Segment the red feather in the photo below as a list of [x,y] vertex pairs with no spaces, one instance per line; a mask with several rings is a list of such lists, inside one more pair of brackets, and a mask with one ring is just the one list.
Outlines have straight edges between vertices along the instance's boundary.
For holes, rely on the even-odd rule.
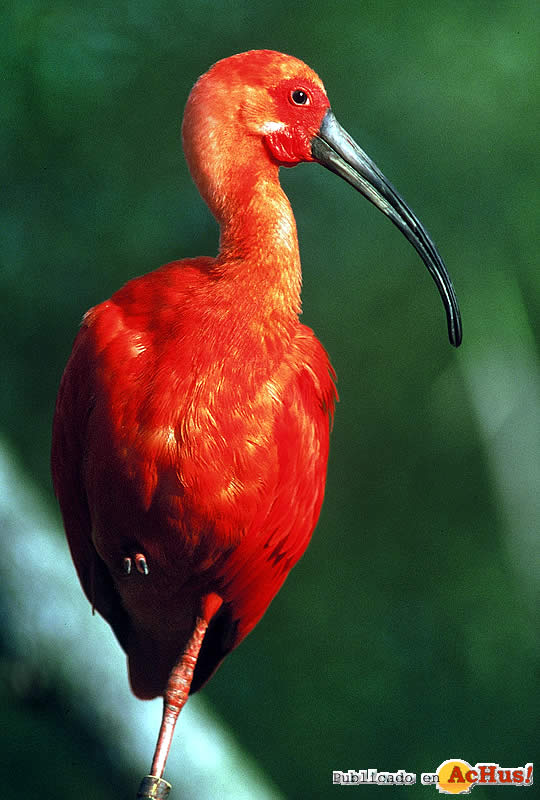
[[[173,263],[129,283],[109,300],[87,312],[61,383],[54,426],[53,475],[74,561],[89,600],[109,622],[128,655],[133,691],[144,699],[163,693],[171,669],[190,636],[201,598],[215,591],[224,601],[205,638],[192,686],[193,692],[206,681],[226,654],[254,627],[307,545],[319,513],[323,495],[328,452],[329,416],[333,410],[335,393],[329,360],[311,330],[292,319],[287,336],[278,336],[250,314],[249,304],[228,313],[215,298],[229,293],[229,273],[217,272],[215,260],[204,258]],[[137,552],[145,553],[151,571],[143,586],[122,570],[123,558]]]

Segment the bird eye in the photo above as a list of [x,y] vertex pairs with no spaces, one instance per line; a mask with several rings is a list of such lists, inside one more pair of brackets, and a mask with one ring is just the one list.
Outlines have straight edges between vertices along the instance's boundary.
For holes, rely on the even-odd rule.
[[307,92],[301,89],[295,89],[290,94],[290,98],[291,102],[295,105],[308,105],[310,102],[310,98]]

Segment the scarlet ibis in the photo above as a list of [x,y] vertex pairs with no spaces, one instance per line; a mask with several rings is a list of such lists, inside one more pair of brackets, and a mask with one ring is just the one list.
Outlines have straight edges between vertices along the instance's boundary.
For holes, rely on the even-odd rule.
[[326,353],[311,330],[299,322],[301,271],[294,215],[279,182],[278,169],[315,160],[340,176],[382,210],[413,244],[434,279],[445,306],[450,342],[457,347],[461,340],[460,314],[452,283],[441,258],[426,230],[373,162],[336,121],[320,78],[299,59],[271,51],[250,51],[221,60],[197,81],[188,99],[183,122],[183,146],[194,181],[221,228],[219,256],[178,260],[136,279],[86,313],[61,382],[54,419],[52,473],[73,559],[87,598],[112,627],[127,656],[132,691],[141,699],[164,695],[163,719],[151,771],[151,792],[160,785],[177,717],[188,696],[203,686],[227,654],[252,630],[304,551],[319,516],[324,490],[331,418],[336,397],[334,373]]

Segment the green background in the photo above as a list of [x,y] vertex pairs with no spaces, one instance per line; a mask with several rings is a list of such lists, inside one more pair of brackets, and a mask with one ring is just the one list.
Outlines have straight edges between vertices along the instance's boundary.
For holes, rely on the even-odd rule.
[[[328,349],[339,377],[340,403],[336,412],[325,504],[312,544],[257,629],[226,661],[203,693],[287,797],[326,797],[341,790],[331,786],[332,769],[433,770],[448,757],[518,766],[538,756],[538,640],[540,428],[538,226],[538,130],[539,18],[537,2],[288,2],[181,3],[168,0],[37,2],[18,1],[3,11],[0,48],[3,71],[1,165],[2,429],[29,474],[53,500],[48,469],[51,419],[59,380],[82,314],[130,278],[180,257],[216,253],[219,231],[190,180],[181,150],[180,125],[183,106],[194,80],[219,58],[248,49],[271,48],[301,57],[322,76],[337,118],[378,164],[428,228],[447,262],[460,300],[465,338],[459,352],[449,347],[440,299],[418,256],[396,229],[348,186],[317,165],[302,165],[281,175],[297,217],[304,276],[304,318]],[[5,713],[21,717],[7,752],[9,769],[53,771],[70,747],[87,752],[84,797],[106,797],[91,785],[104,756],[74,711],[62,719],[62,683],[39,713],[6,690]],[[58,742],[49,754],[23,746],[26,724]],[[399,792],[435,792],[419,786]]]

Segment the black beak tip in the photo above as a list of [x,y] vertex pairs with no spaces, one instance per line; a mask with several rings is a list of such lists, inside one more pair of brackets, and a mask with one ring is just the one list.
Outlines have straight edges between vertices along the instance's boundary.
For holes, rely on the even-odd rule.
[[460,347],[462,340],[462,325],[461,318],[458,312],[455,318],[451,322],[449,326],[449,335],[450,343],[456,348]]
[[463,327],[461,323],[461,317],[458,313],[452,333],[452,336],[450,337],[450,341],[455,347],[459,347],[463,339]]

